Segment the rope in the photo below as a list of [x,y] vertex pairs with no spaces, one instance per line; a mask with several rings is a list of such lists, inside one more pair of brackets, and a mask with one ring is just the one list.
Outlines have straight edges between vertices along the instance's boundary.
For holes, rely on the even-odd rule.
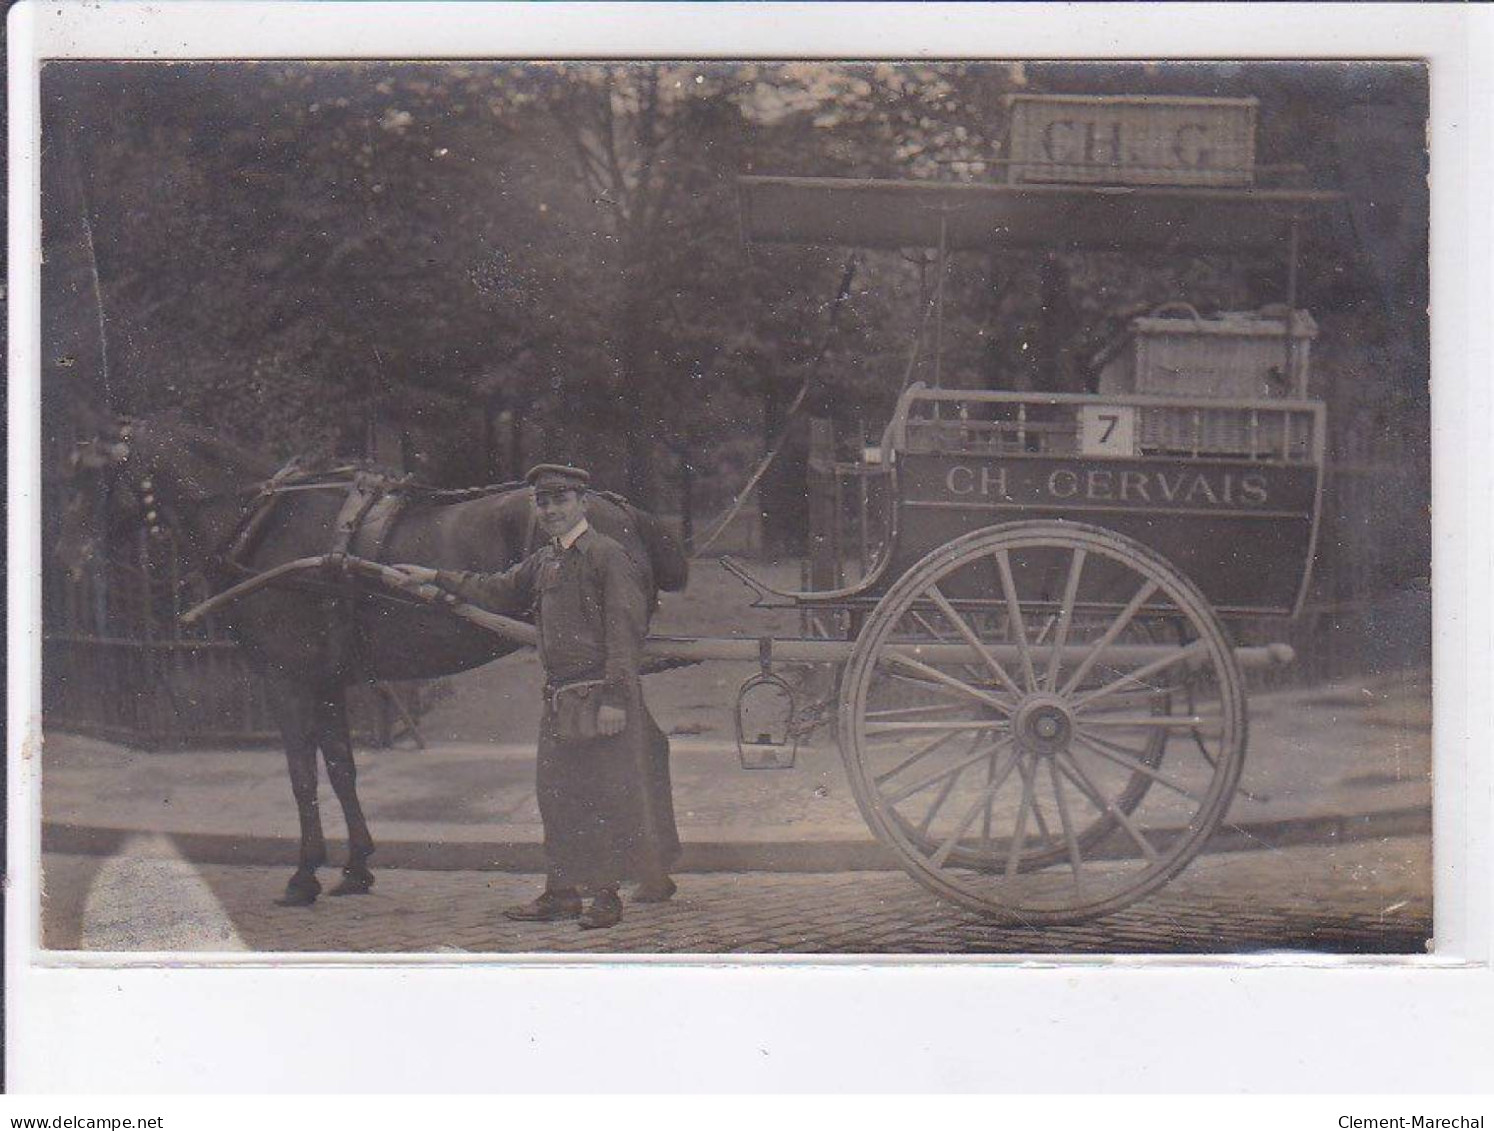
[[816,371],[837,331],[840,312],[848,298],[857,266],[857,256],[853,253],[848,259],[838,291],[831,308],[829,326],[816,354],[809,365],[809,372],[789,407],[779,430],[772,440],[767,452],[712,532],[696,550],[693,557],[699,558],[716,542],[735,518],[758,483],[776,459],[788,437],[796,413],[805,399]]
[[935,306],[935,299],[931,298],[925,308],[924,312],[916,329],[899,390],[899,397],[909,389],[921,350],[922,335],[927,325],[929,317]]
[[523,489],[527,485],[519,480],[457,488],[442,488],[415,482],[409,474],[396,473],[371,463],[359,462],[338,464],[327,467],[302,467],[297,456],[270,479],[243,489],[242,493],[268,496],[305,491],[344,489],[359,474],[377,475],[384,482],[386,491],[438,503],[455,503]]

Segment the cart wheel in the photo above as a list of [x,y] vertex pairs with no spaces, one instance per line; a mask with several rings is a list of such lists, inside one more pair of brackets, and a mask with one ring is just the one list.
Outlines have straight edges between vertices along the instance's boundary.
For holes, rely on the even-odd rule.
[[[1113,809],[1090,813],[1091,819],[1075,835],[1083,856],[1121,827],[1113,811],[1130,816],[1156,780],[1148,771],[1157,769],[1166,751],[1170,733],[1161,725],[1145,736],[1134,756],[1140,764],[1114,799]],[[1175,622],[1151,622],[1138,617],[1115,638],[1117,645],[1150,644],[1186,638],[1185,630]],[[1139,691],[1133,699],[1134,708],[1158,715],[1193,711],[1191,691],[1181,696],[1174,690]],[[992,816],[982,819],[982,837],[976,845],[956,847],[948,856],[953,865],[989,869],[1002,862],[990,859]],[[1025,872],[1068,861],[1068,845],[1055,843],[1044,846],[1024,846],[1016,867]],[[1068,645],[1097,641],[1109,627],[1110,617],[1099,618],[1078,616],[1069,620]],[[1054,611],[1034,626],[1026,626],[1028,640],[1037,647],[1053,641],[1059,615]],[[932,850],[927,837],[904,821],[905,831],[927,852]],[[1012,642],[1009,624],[1001,637],[1002,643]],[[1114,669],[1101,665],[1097,670],[1114,674]],[[965,671],[972,674],[981,669],[967,665]]]
[[991,528],[959,538],[927,555],[891,588],[864,625],[842,682],[839,732],[850,780],[865,818],[921,884],[963,905],[1014,923],[1038,925],[1079,921],[1118,910],[1169,881],[1197,854],[1226,812],[1241,770],[1247,731],[1242,679],[1226,632],[1196,587],[1153,551],[1129,538],[1092,526],[1044,520]]

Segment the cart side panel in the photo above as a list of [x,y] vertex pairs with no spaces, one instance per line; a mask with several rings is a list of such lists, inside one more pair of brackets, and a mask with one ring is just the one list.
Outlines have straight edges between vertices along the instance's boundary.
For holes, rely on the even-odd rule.
[[[1290,615],[1297,606],[1310,566],[1318,484],[1316,466],[1271,464],[1256,461],[1148,459],[1106,460],[1029,456],[991,457],[904,453],[899,461],[897,548],[887,576],[895,578],[932,548],[971,530],[1026,518],[1058,518],[1108,528],[1149,546],[1191,578],[1220,613],[1242,615]],[[1089,598],[1099,606],[1117,602],[1097,577]]]

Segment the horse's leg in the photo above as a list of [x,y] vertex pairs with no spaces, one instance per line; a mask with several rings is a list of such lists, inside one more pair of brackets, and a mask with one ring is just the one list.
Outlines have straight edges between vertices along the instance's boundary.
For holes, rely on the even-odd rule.
[[347,714],[345,689],[341,684],[322,689],[317,698],[317,735],[333,789],[342,807],[348,831],[349,853],[342,879],[330,894],[335,895],[364,894],[373,886],[374,877],[366,861],[375,848],[362,810],[356,787],[356,772]]
[[284,896],[277,902],[285,906],[307,906],[314,902],[322,888],[315,875],[317,868],[326,862],[326,851],[317,796],[318,789],[316,715],[313,697],[304,686],[293,679],[278,680],[275,689],[278,721],[285,746],[291,785],[298,812],[301,833],[298,867],[288,883]]

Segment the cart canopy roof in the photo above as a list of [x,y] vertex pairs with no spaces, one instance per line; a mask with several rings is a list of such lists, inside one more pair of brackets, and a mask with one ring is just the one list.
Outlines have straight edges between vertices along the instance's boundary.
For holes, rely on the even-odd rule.
[[941,222],[949,250],[1004,248],[1233,253],[1284,247],[1291,222],[1323,213],[1342,201],[1342,194],[1318,190],[981,184],[829,178],[747,176],[739,180],[744,237],[750,241],[888,248],[940,246]]

